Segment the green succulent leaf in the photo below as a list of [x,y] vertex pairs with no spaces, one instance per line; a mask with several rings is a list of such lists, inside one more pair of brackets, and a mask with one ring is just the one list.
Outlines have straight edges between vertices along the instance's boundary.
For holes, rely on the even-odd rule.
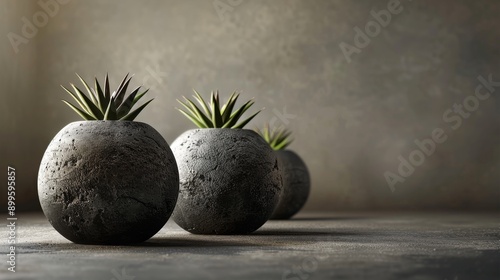
[[105,82],[104,95],[107,99],[111,99],[111,95],[109,83],[109,78],[107,73],[105,77]]
[[133,77],[128,78],[128,75],[130,74],[127,74],[120,84],[117,90],[116,89],[116,94],[114,98],[116,104],[121,104],[124,99],[126,91],[130,82],[132,78]]
[[65,87],[61,85],[62,88],[74,99],[83,110],[86,110],[86,107],[81,101],[75,94]]
[[96,77],[95,80],[95,89],[94,89],[97,94],[98,100],[98,105],[102,112],[105,112],[108,106],[109,102],[109,100],[106,100],[106,98],[98,81]]
[[140,87],[137,88],[131,93],[127,95],[126,92],[131,79],[128,73],[121,82],[116,91],[111,94],[109,83],[109,77],[106,73],[104,84],[104,91],[96,77],[93,90],[79,74],[76,74],[86,89],[88,96],[74,84],[70,84],[73,91],[63,86],[62,87],[77,103],[82,108],[79,108],[72,104],[64,100],[62,101],[67,105],[85,120],[134,120],[137,116],[153,99],[150,100],[135,110],[130,112],[134,106],[149,90],[139,93]]
[[90,99],[78,88],[73,84],[71,84],[72,87],[77,94],[82,103],[85,105],[86,111],[89,115],[93,116],[95,119],[99,119],[103,118],[103,115],[99,108],[93,103],[91,99]]
[[220,127],[223,125],[222,116],[220,109],[219,99],[218,90],[214,95],[212,92],[211,99],[211,104],[212,118],[214,126],[215,127]]
[[114,103],[113,102],[109,102],[104,116],[104,120],[115,120],[117,117],[116,111],[116,107]]
[[200,128],[209,128],[199,121],[197,117],[192,115],[181,109],[177,108],[176,109],[178,110],[185,116],[194,123],[194,124]]
[[242,128],[252,120],[257,114],[261,112],[261,110],[259,110],[259,111],[255,113],[251,116],[245,120],[233,127],[233,128],[237,128],[241,129]]
[[195,98],[202,107],[206,115],[210,115],[211,114],[206,102],[204,100],[200,94],[194,89],[193,90],[195,94]]
[[[182,102],[178,100],[178,102],[184,106],[192,116],[198,119],[201,124],[203,124],[204,128],[208,128],[213,127],[213,124],[211,120],[206,116],[204,114],[192,101],[184,97],[186,103]],[[186,105],[189,104],[190,106]]]
[[150,102],[154,100],[155,99],[152,99],[146,102],[142,105],[122,118],[119,120],[129,121],[133,121],[138,115]]
[[[117,118],[119,119],[128,114],[134,104],[134,99],[141,87],[138,87],[130,94],[124,102],[119,105],[116,111],[117,113]],[[115,104],[118,104],[117,100],[115,100]]]
[[225,127],[230,128],[236,125],[237,122],[245,112],[247,110],[255,103],[251,100],[249,100],[241,107],[233,113],[231,115],[228,122],[222,127]]
[[84,119],[87,120],[95,120],[95,118],[94,118],[88,114],[78,108],[72,104],[65,100],[61,100],[66,104],[78,114]]
[[233,128],[235,129],[242,128],[252,120],[261,110],[258,111],[243,121],[238,123],[239,120],[248,109],[254,104],[253,100],[248,101],[235,111],[233,112],[240,93],[233,92],[225,104],[221,104],[219,92],[217,91],[212,91],[210,98],[210,103],[207,103],[197,91],[193,89],[195,95],[193,96],[200,106],[197,106],[194,102],[187,98],[183,97],[185,101],[176,100],[185,108],[183,109],[175,108],[178,110],[199,128]]
[[149,90],[150,89],[146,89],[145,91],[139,94],[137,94],[133,101],[133,105],[134,104],[140,100]]
[[240,95],[236,92],[233,92],[233,93],[228,100],[221,110],[222,114],[222,118],[224,123],[228,122],[230,119],[231,113],[237,100],[239,96]]
[[266,124],[263,129],[256,128],[255,130],[258,134],[262,136],[265,141],[275,150],[280,150],[284,149],[289,145],[290,145],[293,140],[290,136],[291,136],[291,131],[282,127],[276,128],[271,130],[269,124]]
[[[90,87],[86,82],[79,74],[75,73],[78,77],[80,81],[81,81],[88,93],[92,101],[92,103],[97,104],[98,102],[97,98],[92,91]],[[101,113],[103,113],[102,110]]]

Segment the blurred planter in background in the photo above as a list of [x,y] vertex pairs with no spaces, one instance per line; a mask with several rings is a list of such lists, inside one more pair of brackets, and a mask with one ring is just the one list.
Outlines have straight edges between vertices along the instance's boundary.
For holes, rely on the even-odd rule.
[[280,162],[283,180],[283,191],[279,202],[270,219],[289,219],[298,212],[305,204],[309,196],[310,190],[310,177],[308,169],[304,161],[293,151],[284,149],[293,141],[290,137],[291,132],[283,128],[279,128],[271,130],[268,124],[262,130],[256,129],[256,130],[275,152]]

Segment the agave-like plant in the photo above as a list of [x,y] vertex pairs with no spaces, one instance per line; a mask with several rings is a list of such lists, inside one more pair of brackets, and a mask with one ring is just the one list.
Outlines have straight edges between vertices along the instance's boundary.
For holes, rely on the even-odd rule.
[[231,128],[235,129],[242,128],[258,114],[261,110],[258,111],[243,121],[238,123],[238,121],[247,110],[254,104],[254,100],[250,100],[245,103],[240,108],[233,112],[234,107],[239,96],[239,93],[233,92],[225,104],[221,106],[218,91],[211,91],[210,104],[206,103],[199,93],[195,89],[194,91],[195,95],[193,95],[194,99],[200,104],[201,109],[192,101],[184,96],[184,102],[177,100],[186,110],[176,108],[197,126],[201,128]]
[[269,124],[266,124],[263,129],[255,128],[255,131],[264,138],[265,141],[270,145],[273,150],[281,150],[285,149],[289,145],[290,145],[293,140],[290,136],[291,136],[291,131],[283,127],[271,129]]
[[70,107],[85,120],[117,120],[130,121],[134,120],[137,116],[153,99],[148,101],[133,111],[131,111],[132,107],[149,91],[147,89],[139,94],[141,86],[137,87],[126,97],[126,92],[131,78],[128,73],[121,82],[116,91],[110,93],[109,79],[107,74],[104,83],[104,90],[100,85],[96,77],[94,88],[91,88],[83,79],[80,75],[76,74],[84,86],[89,96],[73,84],[70,84],[74,92],[63,86],[62,87],[67,93],[71,95],[81,108],[81,109],[65,100],[61,100]]

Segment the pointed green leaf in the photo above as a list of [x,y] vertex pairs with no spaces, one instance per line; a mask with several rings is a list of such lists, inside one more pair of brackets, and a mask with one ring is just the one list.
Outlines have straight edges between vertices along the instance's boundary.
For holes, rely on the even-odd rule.
[[249,122],[259,113],[262,111],[260,110],[258,111],[254,114],[248,118],[237,125],[231,128],[241,129],[242,128]]
[[238,92],[233,92],[227,100],[225,104],[221,104],[221,99],[218,91],[212,91],[210,97],[209,103],[207,103],[197,91],[193,89],[195,94],[194,97],[201,107],[199,107],[190,100],[184,97],[186,103],[179,101],[187,111],[181,110],[180,111],[198,126],[202,127],[203,126],[219,128],[235,128],[242,127],[254,118],[260,111],[250,117],[239,123],[237,122],[247,110],[254,104],[253,100],[248,101],[244,104],[240,108],[233,112],[234,108],[239,96]]
[[105,81],[104,96],[109,100],[111,100],[111,95],[109,83],[109,78],[107,73],[105,77]]
[[106,120],[116,120],[116,107],[114,103],[113,102],[109,102],[103,119]]
[[212,120],[201,111],[193,102],[185,97],[184,98],[186,101],[191,107],[192,108],[187,108],[195,115],[200,122],[204,123],[207,128],[214,127],[216,127],[215,126]]
[[121,103],[117,109],[117,118],[119,119],[129,113],[134,104],[134,99],[141,87],[138,87],[128,96],[122,104]]
[[211,113],[206,102],[205,101],[198,92],[194,89],[193,90],[196,96],[195,97],[195,98],[202,107],[202,108],[207,116],[210,116],[211,114]]
[[287,140],[283,141],[277,145],[272,147],[275,150],[280,150],[284,149],[291,144],[292,140],[290,139],[285,139]]
[[261,130],[258,130],[258,132],[274,150],[281,150],[286,148],[293,140],[290,136],[291,135],[291,131],[283,127],[276,128],[270,129],[269,124],[265,124],[267,125]]
[[264,129],[263,132],[264,139],[269,143],[270,141],[270,129],[269,124],[267,124]]
[[142,110],[152,101],[154,100],[152,99],[151,99],[135,110],[131,112],[119,120],[128,121],[133,121]]
[[283,141],[287,139],[290,139],[291,131],[287,130],[283,130],[285,131],[282,136],[281,135],[282,141]]
[[219,98],[218,91],[215,93],[216,94],[212,93],[211,100],[212,120],[213,123],[215,128],[220,128],[223,126],[222,117],[220,110]]
[[221,112],[224,113],[224,110],[225,112],[227,106],[229,105],[227,104],[233,103],[233,105],[235,104],[236,100],[232,100],[236,98],[234,97],[240,94],[235,91],[230,95],[230,96],[226,102],[225,105],[224,103],[221,109]]
[[[186,100],[187,104],[179,100],[176,100],[187,109],[192,116],[192,117],[196,118],[199,123],[202,123],[205,128],[209,128],[214,127],[214,126],[211,120],[206,116],[201,111],[194,103],[185,97],[183,98]],[[186,105],[189,104],[190,106]]]
[[277,128],[273,130],[271,134],[272,136],[270,144],[273,146],[279,141],[281,137],[284,132],[284,130],[282,129],[277,129]]
[[239,94],[235,92],[233,92],[233,93],[230,97],[227,102],[223,107],[221,111],[222,113],[222,118],[224,123],[227,123],[229,120],[233,109],[239,96]]
[[134,99],[133,104],[134,104],[142,98],[149,90],[150,89],[146,89],[145,91],[139,94],[138,93]]
[[249,108],[254,104],[253,100],[249,100],[241,107],[232,114],[229,120],[223,127],[226,128],[230,128],[234,126],[244,113]]
[[109,102],[109,100],[107,100],[97,79],[96,77],[95,80],[95,92],[97,93],[98,101],[99,108],[100,108],[102,112],[106,112]]
[[179,111],[184,115],[192,122],[198,127],[201,128],[208,128],[203,124],[194,116],[182,110],[183,109],[175,108]]
[[85,120],[95,120],[95,118],[94,118],[85,112],[81,110],[72,104],[66,101],[67,100],[61,100],[66,104],[72,109]]
[[103,115],[99,108],[83,93],[80,89],[73,84],[71,84],[74,90],[77,94],[79,98],[85,106],[87,110],[86,110],[88,114],[92,116],[96,119],[100,119],[104,116]]
[[79,98],[71,91],[65,87],[61,85],[62,88],[76,101],[81,108],[85,111],[87,110],[86,106],[81,102],[83,101],[79,99],[81,98]]
[[233,119],[235,118],[238,119],[254,104],[254,101],[252,100],[250,100],[248,101],[236,111],[232,114],[230,118]]
[[115,104],[121,104],[123,101],[125,97],[125,94],[127,90],[129,84],[132,78],[133,77],[127,78],[129,74],[127,74],[120,84],[116,92],[114,99]]
[[92,101],[92,103],[97,104],[98,104],[97,98],[94,94],[89,86],[81,76],[77,73],[75,73],[78,77],[84,86],[88,93]]

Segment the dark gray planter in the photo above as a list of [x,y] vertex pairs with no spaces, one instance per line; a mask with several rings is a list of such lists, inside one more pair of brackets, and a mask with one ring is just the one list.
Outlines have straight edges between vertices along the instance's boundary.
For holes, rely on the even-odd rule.
[[289,219],[299,211],[305,204],[309,195],[310,189],[310,176],[307,168],[303,160],[294,152],[290,150],[281,150],[276,152],[281,163],[283,176],[283,192],[280,201],[273,214],[271,219]]
[[164,226],[174,209],[178,194],[179,179],[176,161],[167,143],[157,131],[145,123],[124,121],[83,121],[69,124],[60,131],[50,143],[41,161],[38,178],[38,193],[43,212],[55,229],[62,235],[75,243],[92,244],[122,244],[142,242],[150,238]]
[[282,188],[282,179],[276,155],[266,142],[257,134],[253,131],[244,129],[194,129],[186,132],[177,138],[171,146],[179,167],[180,181],[180,191],[177,204],[173,214],[174,221],[184,229],[192,233],[201,234],[244,234],[253,232],[263,225],[269,218],[277,205]]

